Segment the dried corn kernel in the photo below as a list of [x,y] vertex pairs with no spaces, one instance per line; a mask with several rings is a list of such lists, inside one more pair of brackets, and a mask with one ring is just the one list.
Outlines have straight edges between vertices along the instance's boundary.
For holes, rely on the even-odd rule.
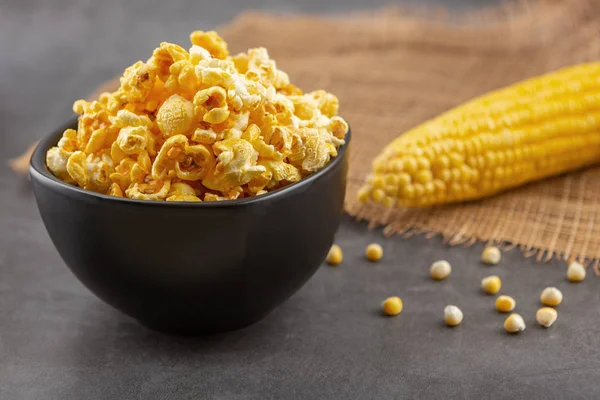
[[536,313],[536,321],[542,326],[546,328],[550,327],[557,319],[558,315],[556,309],[549,307],[541,307]]
[[515,309],[516,303],[514,299],[512,297],[504,295],[500,295],[496,300],[495,305],[496,309],[501,312],[509,312]]
[[370,261],[374,262],[378,261],[382,258],[383,254],[383,249],[381,245],[374,243],[372,243],[367,246],[365,254],[366,254],[366,258]]
[[572,282],[580,282],[584,280],[586,276],[586,271],[585,267],[581,264],[575,261],[574,261],[568,266],[567,273],[567,279]]
[[382,304],[382,308],[384,313],[389,316],[394,316],[399,314],[403,309],[403,304],[402,300],[398,297],[388,297]]
[[518,313],[514,313],[509,315],[506,319],[504,323],[504,328],[507,332],[512,333],[516,333],[524,331],[526,327],[525,323],[522,317]]
[[541,292],[540,299],[541,303],[547,306],[553,307],[558,305],[562,302],[563,298],[563,294],[558,288],[554,287],[547,287]]
[[461,323],[463,319],[463,314],[461,310],[456,306],[452,305],[447,305],[444,310],[444,319],[445,323],[449,326],[455,326]]
[[341,263],[343,259],[343,254],[341,249],[339,245],[334,244],[330,249],[327,256],[327,262],[331,265],[337,265]]
[[495,294],[499,292],[501,288],[501,280],[498,276],[492,275],[494,276],[489,276],[482,279],[481,284],[483,291],[489,294]]
[[495,265],[499,263],[501,259],[501,254],[500,250],[496,247],[492,246],[488,246],[483,250],[482,254],[481,259],[484,263],[492,265]]
[[451,264],[444,260],[440,260],[433,263],[430,268],[430,274],[433,279],[437,280],[441,280],[445,279],[450,275],[451,271]]
[[[47,152],[46,162],[50,171],[62,181],[101,193],[138,199],[168,201],[230,200],[264,194],[298,181],[322,168],[337,155],[349,129],[348,125],[338,114],[339,102],[336,96],[323,90],[305,93],[291,83],[288,75],[280,70],[264,48],[249,49],[246,53],[229,56],[227,43],[215,32],[194,31],[190,36],[192,45],[189,51],[175,44],[163,42],[146,62],[137,62],[124,71],[119,89],[112,93],[102,93],[96,101],[77,100],[72,107],[79,116],[77,130],[67,129],[57,145]],[[177,185],[180,180],[194,187],[194,193],[171,193],[170,184]],[[392,206],[392,197],[387,196],[387,204]]]

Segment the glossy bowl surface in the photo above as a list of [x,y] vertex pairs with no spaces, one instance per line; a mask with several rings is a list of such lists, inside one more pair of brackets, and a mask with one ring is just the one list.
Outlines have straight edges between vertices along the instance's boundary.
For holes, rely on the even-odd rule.
[[199,334],[221,332],[241,328],[261,319],[300,288],[315,272],[326,256],[339,225],[343,208],[348,160],[349,131],[346,144],[325,168],[295,184],[259,197],[229,201],[195,203],[146,201],[115,198],[87,191],[60,181],[51,174],[45,164],[45,155],[48,149],[56,144],[65,128],[76,126],[76,121],[71,121],[40,142],[32,157],[30,173],[40,214],[53,243],[68,267],[84,285],[100,299],[152,329],[181,334]]

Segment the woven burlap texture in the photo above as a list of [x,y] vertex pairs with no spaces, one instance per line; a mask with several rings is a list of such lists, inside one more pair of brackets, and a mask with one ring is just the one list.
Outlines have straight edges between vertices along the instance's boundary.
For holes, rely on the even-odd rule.
[[264,45],[282,69],[289,73],[292,81],[307,91],[322,88],[335,93],[340,99],[340,114],[350,122],[353,133],[345,210],[351,215],[371,221],[371,226],[385,226],[385,233],[441,235],[451,244],[472,244],[479,240],[498,244],[505,248],[521,247],[527,255],[536,255],[538,260],[546,261],[555,256],[593,264],[597,272],[600,255],[600,168],[593,168],[532,184],[477,202],[415,210],[406,209],[390,210],[374,205],[362,205],[356,201],[356,192],[369,172],[372,160],[385,145],[403,132],[465,101],[494,89],[571,64],[598,59],[600,55],[600,1],[595,0],[512,2],[493,9],[459,15],[422,9],[418,11],[394,8],[342,16],[303,15],[299,16],[247,13],[219,29],[233,52]]

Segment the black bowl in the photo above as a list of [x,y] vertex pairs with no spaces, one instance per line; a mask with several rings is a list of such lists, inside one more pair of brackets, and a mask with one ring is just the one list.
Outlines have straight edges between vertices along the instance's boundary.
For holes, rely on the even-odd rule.
[[[315,272],[324,259],[333,241],[342,216],[347,173],[349,132],[346,144],[325,168],[299,182],[259,197],[229,201],[196,203],[147,201],[124,199],[97,194],[65,183],[53,176],[45,165],[45,153],[57,143],[63,132],[62,127],[40,142],[32,156],[30,172],[39,211],[52,241],[66,264],[81,282],[102,300],[150,328],[171,333],[188,334],[216,333],[241,328],[258,321],[297,291]],[[72,121],[65,127],[76,127],[76,121]]]

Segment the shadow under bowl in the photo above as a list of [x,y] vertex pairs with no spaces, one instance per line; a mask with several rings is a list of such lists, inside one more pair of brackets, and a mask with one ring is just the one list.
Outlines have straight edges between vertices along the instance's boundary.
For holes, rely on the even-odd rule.
[[[177,334],[202,334],[223,332],[244,327],[260,320],[304,285],[322,263],[333,241],[342,216],[347,174],[349,133],[345,144],[334,159],[320,171],[294,184],[258,197],[230,201],[194,203],[149,201],[124,199],[94,193],[60,181],[46,167],[45,156],[48,149],[57,144],[63,131],[61,127],[39,143],[32,157],[30,172],[38,208],[49,235],[65,263],[79,280],[100,299],[152,329]],[[69,122],[64,128],[77,126],[75,120]]]

